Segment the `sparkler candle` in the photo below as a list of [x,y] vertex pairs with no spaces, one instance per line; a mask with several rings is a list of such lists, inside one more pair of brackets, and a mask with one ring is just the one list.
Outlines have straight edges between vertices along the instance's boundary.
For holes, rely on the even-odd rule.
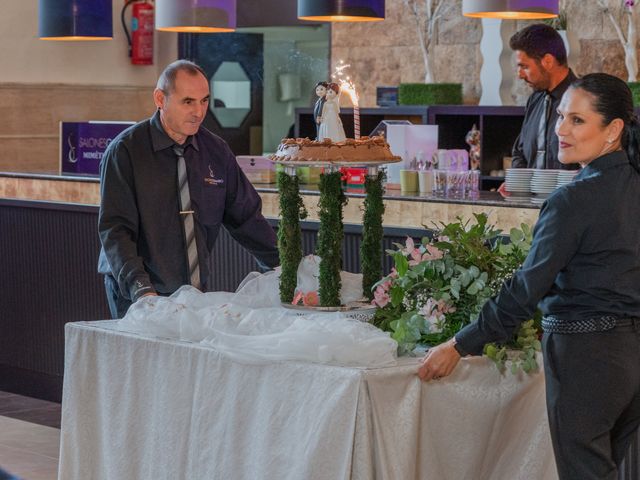
[[349,94],[351,100],[353,105],[354,121],[354,139],[360,139],[360,123],[359,100],[355,85],[349,76],[345,76],[345,70],[350,67],[350,64],[346,64],[341,59],[339,64],[336,68],[332,78],[339,83],[341,92],[343,91]]

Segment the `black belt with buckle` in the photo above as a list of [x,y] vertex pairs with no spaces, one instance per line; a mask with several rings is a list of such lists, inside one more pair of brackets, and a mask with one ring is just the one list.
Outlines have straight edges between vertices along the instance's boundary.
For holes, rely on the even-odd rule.
[[606,316],[590,318],[571,322],[563,321],[553,316],[545,316],[542,320],[542,327],[545,332],[550,333],[568,334],[579,333],[590,333],[607,331],[617,327],[631,326],[637,323],[640,324],[640,318],[632,317],[619,318],[606,315]]

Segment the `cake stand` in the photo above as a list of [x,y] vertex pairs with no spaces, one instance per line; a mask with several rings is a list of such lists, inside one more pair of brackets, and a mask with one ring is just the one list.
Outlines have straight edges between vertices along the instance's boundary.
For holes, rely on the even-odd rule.
[[[348,309],[348,306],[341,306],[339,300],[343,233],[342,212],[346,199],[342,190],[339,168],[343,166],[367,168],[365,207],[363,226],[363,241],[361,249],[361,261],[363,265],[363,292],[370,292],[374,283],[382,277],[382,215],[384,211],[382,200],[382,187],[383,175],[379,169],[380,165],[401,162],[400,156],[391,159],[359,161],[288,161],[271,159],[274,163],[283,165],[284,169],[282,173],[287,176],[286,182],[279,182],[281,221],[286,225],[278,231],[278,244],[281,261],[281,299],[284,304],[290,305],[293,298],[298,267],[302,254],[300,243],[301,235],[298,214],[281,215],[283,211],[291,211],[291,204],[302,205],[296,174],[296,166],[323,167],[325,171],[321,174],[320,193],[320,226],[318,236],[318,253],[321,258],[320,269],[320,284],[319,293],[322,307],[299,307],[309,310],[314,310],[318,308]],[[283,183],[287,185],[287,192],[283,191]],[[283,289],[283,281],[288,287]]]
[[297,311],[301,314],[314,313],[327,313],[340,312],[349,318],[361,321],[369,322],[374,317],[377,306],[370,303],[366,303],[366,299],[362,301],[351,302],[348,304],[337,307],[307,306],[301,305],[295,305],[283,302],[282,305],[285,308]]

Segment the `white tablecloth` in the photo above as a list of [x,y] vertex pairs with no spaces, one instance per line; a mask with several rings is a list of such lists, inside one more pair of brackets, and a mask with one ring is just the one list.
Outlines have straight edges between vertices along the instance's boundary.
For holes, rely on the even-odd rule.
[[167,479],[276,480],[338,479],[441,480],[528,480],[557,478],[546,419],[543,376],[501,376],[493,365],[484,358],[463,359],[452,377],[424,384],[415,375],[418,359],[401,359],[396,367],[371,369],[349,368],[297,362],[282,362],[265,365],[246,365],[234,362],[213,349],[197,345],[118,331],[116,321],[67,323],[59,480]]

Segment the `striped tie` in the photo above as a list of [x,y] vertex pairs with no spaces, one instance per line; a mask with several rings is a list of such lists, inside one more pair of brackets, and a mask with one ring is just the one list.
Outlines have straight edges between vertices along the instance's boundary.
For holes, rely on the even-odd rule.
[[194,212],[191,208],[191,203],[188,180],[184,155],[184,148],[174,145],[173,149],[178,158],[178,189],[180,200],[180,213],[183,221],[186,249],[190,275],[190,281],[191,285],[199,289],[201,288],[200,279],[200,274],[196,241],[195,237],[194,220],[193,216]]

